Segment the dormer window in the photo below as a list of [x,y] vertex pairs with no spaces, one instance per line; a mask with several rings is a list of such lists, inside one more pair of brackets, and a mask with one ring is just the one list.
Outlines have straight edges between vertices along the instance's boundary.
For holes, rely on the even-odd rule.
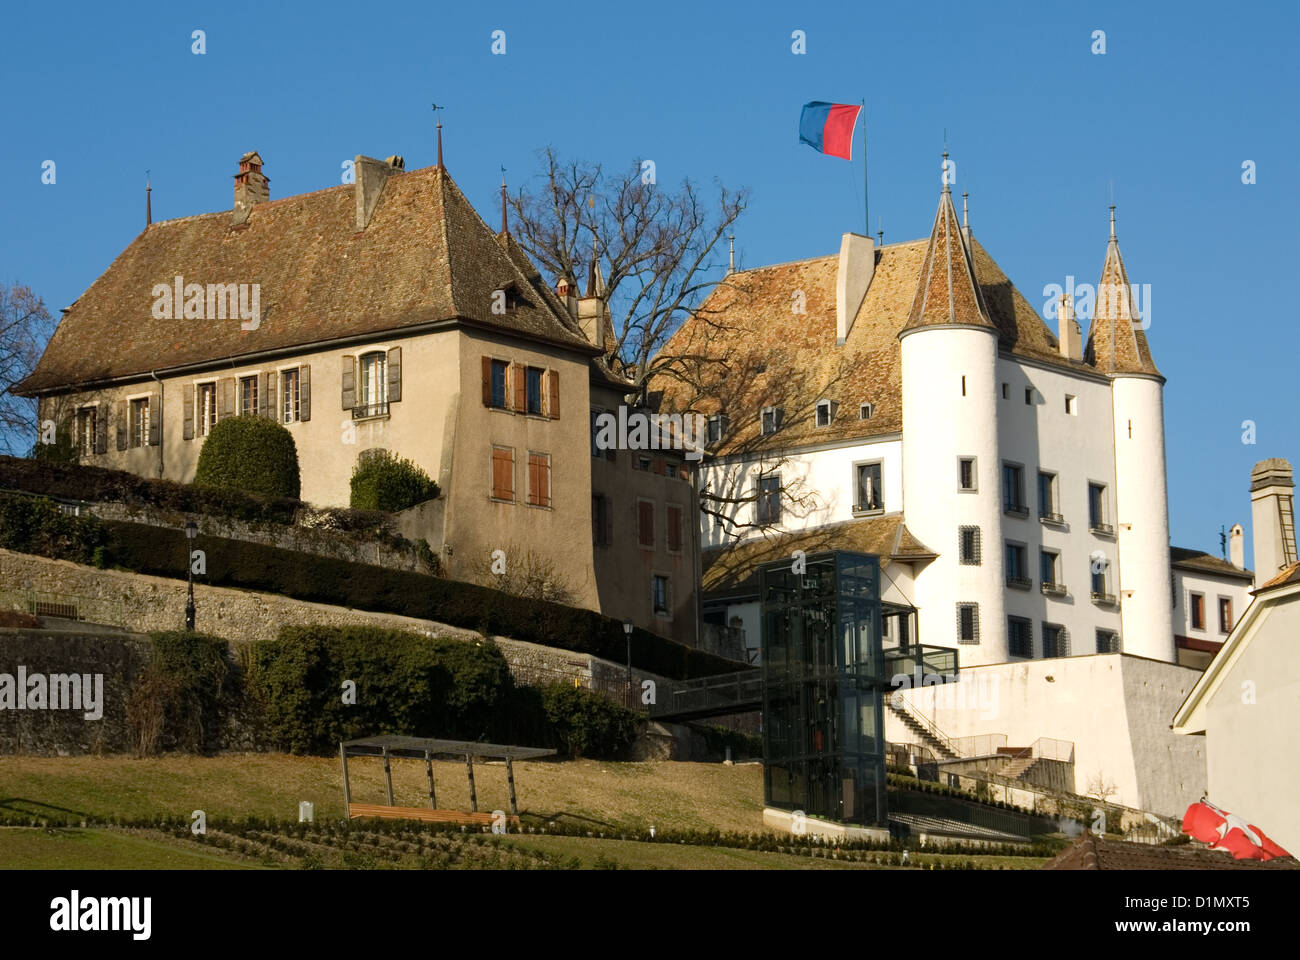
[[826,399],[818,402],[816,410],[816,427],[828,427],[833,421],[838,404],[831,400]]
[[707,418],[706,425],[706,440],[707,444],[712,445],[719,443],[727,432],[728,424],[728,419],[726,415],[719,413]]
[[873,404],[869,402],[860,403],[859,414],[859,420],[868,420],[873,416],[874,410]]
[[765,436],[774,434],[780,429],[783,416],[783,411],[781,407],[764,407],[761,412],[761,433]]

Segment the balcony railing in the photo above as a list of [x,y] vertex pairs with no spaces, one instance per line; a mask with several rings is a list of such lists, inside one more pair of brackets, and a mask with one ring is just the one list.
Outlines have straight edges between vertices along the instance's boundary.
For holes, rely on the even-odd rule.
[[1006,585],[1011,588],[1027,590],[1032,588],[1032,579],[1025,577],[1008,575],[1006,578]]
[[1041,522],[1054,525],[1061,525],[1065,523],[1063,515],[1053,512],[1040,513],[1039,518]]
[[1095,603],[1107,605],[1114,605],[1118,602],[1115,595],[1103,592],[1090,592],[1090,599]]
[[1065,585],[1058,583],[1045,581],[1041,583],[1041,591],[1044,596],[1066,596],[1069,592]]
[[376,403],[358,405],[352,408],[352,419],[357,420],[385,416],[389,414],[389,405],[388,400]]

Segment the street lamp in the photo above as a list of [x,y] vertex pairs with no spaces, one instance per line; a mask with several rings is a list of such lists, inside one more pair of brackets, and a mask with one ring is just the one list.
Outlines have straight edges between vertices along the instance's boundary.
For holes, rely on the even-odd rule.
[[631,662],[631,653],[630,642],[634,627],[633,622],[629,619],[624,619],[623,626],[626,640],[627,656],[626,689],[626,694],[627,704],[630,710],[632,703],[632,685]]
[[191,520],[186,522],[184,529],[187,540],[186,562],[188,586],[188,598],[186,608],[186,631],[193,632],[195,628],[195,611],[192,556],[193,552],[193,544],[198,532],[197,524]]

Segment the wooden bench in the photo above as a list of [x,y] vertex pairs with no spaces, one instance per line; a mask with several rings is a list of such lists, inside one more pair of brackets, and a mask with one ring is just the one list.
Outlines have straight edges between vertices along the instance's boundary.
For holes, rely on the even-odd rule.
[[[463,811],[367,804],[350,803],[348,807],[349,818],[368,817],[417,820],[426,822],[484,826],[491,826],[493,821],[492,814],[483,812],[469,813]],[[508,816],[506,821],[518,827],[519,816]]]

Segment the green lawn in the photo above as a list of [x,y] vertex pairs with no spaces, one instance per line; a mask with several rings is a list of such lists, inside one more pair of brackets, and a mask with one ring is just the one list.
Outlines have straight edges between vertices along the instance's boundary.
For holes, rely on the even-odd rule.
[[0,869],[10,870],[19,869],[224,869],[257,868],[257,864],[242,862],[218,852],[190,849],[171,841],[118,830],[94,829],[61,829],[50,832],[37,828],[0,828]]

